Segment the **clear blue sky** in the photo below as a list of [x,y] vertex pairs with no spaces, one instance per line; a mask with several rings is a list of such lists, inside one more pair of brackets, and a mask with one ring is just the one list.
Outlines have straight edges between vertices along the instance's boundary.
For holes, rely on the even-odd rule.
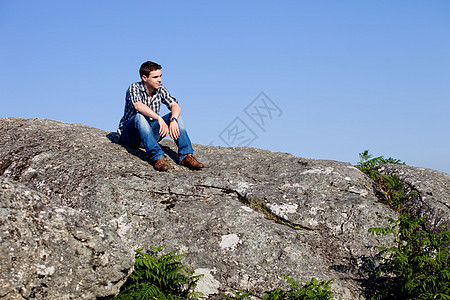
[[[139,80],[138,70],[142,61],[151,60],[163,65],[163,83],[178,100],[182,108],[182,115],[194,143],[221,146],[247,144],[253,147],[291,153],[299,157],[335,160],[356,163],[360,152],[368,148],[372,154],[398,158],[410,165],[431,168],[450,173],[450,0],[426,1],[405,0],[393,1],[328,0],[266,1],[46,1],[0,0],[0,117],[49,118],[71,123],[81,123],[109,131],[115,131],[123,112],[125,92],[129,84]],[[234,139],[228,133],[233,131],[245,136]]]

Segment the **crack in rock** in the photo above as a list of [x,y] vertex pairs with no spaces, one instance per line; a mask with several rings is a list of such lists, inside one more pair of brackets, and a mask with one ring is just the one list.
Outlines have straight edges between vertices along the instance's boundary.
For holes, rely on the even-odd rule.
[[282,216],[277,214],[264,202],[260,202],[256,200],[247,197],[243,195],[237,191],[233,189],[208,185],[197,185],[195,186],[206,188],[217,189],[222,191],[228,194],[235,194],[240,202],[257,211],[261,212],[269,219],[275,221],[275,222],[289,227],[297,230],[314,231],[313,229],[290,221]]

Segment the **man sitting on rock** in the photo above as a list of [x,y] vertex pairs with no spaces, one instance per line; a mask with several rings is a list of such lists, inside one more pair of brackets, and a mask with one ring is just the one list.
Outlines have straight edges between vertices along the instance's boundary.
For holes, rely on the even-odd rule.
[[[118,132],[120,136],[120,141],[124,144],[133,147],[137,147],[142,144],[149,155],[155,169],[159,171],[166,171],[169,167],[164,158],[164,153],[159,144],[162,139],[168,135],[174,140],[178,148],[178,163],[192,169],[200,169],[204,167],[193,155],[193,148],[183,122],[180,117],[181,109],[176,99],[170,95],[167,89],[161,85],[161,65],[148,61],[141,65],[139,72],[142,81],[131,84],[126,93],[124,115],[121,120],[119,125]],[[161,103],[165,104],[171,112],[161,117],[159,113]]]

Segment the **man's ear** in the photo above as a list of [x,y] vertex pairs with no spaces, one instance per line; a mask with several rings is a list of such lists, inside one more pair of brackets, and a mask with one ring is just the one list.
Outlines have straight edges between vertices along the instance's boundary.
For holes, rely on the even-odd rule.
[[141,77],[142,81],[146,82],[144,81],[146,81],[148,77],[146,75],[142,75]]

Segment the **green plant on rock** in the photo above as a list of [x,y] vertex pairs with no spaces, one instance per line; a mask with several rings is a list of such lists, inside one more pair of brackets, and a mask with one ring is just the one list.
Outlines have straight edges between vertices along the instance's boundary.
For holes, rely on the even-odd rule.
[[365,150],[361,153],[359,153],[360,162],[357,164],[360,169],[365,173],[367,172],[365,171],[370,171],[374,167],[381,164],[385,164],[389,163],[396,164],[400,164],[405,165],[405,163],[398,159],[393,158],[391,157],[387,158],[387,159],[382,156],[377,157],[373,158],[373,155],[369,154],[369,150]]
[[[332,299],[331,285],[334,279],[327,281],[318,282],[317,279],[313,278],[308,282],[305,285],[301,286],[302,281],[297,281],[291,278],[284,274],[282,274],[290,285],[287,291],[278,288],[270,292],[265,294],[262,298],[264,300],[328,300]],[[223,299],[247,299],[254,293],[250,292],[237,291],[231,291],[234,293],[234,297],[226,297]]]
[[445,231],[439,234],[435,234],[424,231],[421,226],[423,222],[424,218],[414,219],[408,214],[399,215],[397,220],[387,218],[391,226],[384,228],[372,228],[368,231],[381,235],[394,235],[395,246],[391,247],[379,247],[382,261],[383,262],[378,269],[377,275],[383,282],[372,299],[450,299],[450,257],[449,253],[450,237],[450,231]]
[[331,285],[334,279],[327,281],[318,282],[316,278],[313,278],[303,286],[299,286],[302,281],[297,281],[283,274],[290,286],[289,290],[284,291],[277,289],[264,296],[262,300],[327,300],[332,299]]
[[360,161],[358,162],[357,166],[360,170],[371,178],[374,182],[383,192],[390,205],[400,212],[403,204],[411,197],[417,193],[414,192],[408,192],[406,188],[397,175],[383,175],[375,168],[379,165],[388,163],[397,164],[406,164],[398,159],[391,158],[385,159],[382,155],[373,159],[366,149],[365,151],[359,154]]
[[225,296],[220,299],[237,300],[248,299],[253,293],[248,291],[238,290],[237,291],[232,289],[230,290],[234,295],[230,297],[229,296]]
[[188,270],[181,262],[184,255],[177,255],[175,251],[162,255],[160,253],[163,247],[156,248],[151,246],[152,251],[149,255],[137,249],[135,259],[135,269],[128,279],[115,299],[125,300],[129,299],[154,300],[166,300],[195,299],[202,294],[194,291],[198,281],[203,275],[193,276],[193,272]]

